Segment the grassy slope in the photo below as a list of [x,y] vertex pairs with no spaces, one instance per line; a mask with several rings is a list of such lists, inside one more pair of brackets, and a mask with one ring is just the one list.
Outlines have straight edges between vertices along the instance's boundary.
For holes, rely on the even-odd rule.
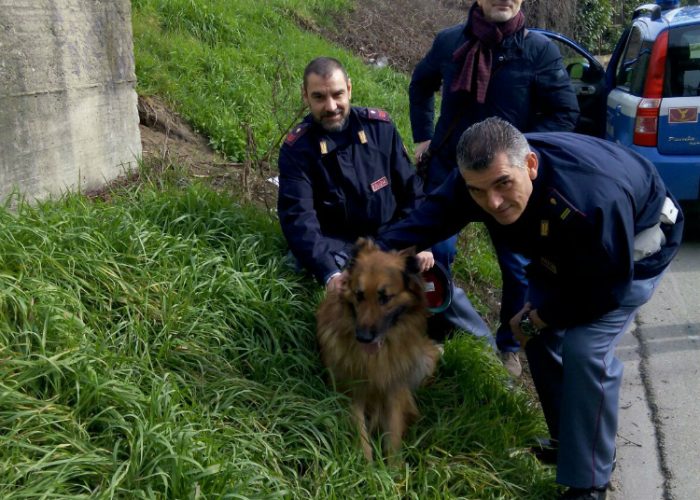
[[301,115],[300,83],[304,67],[309,60],[321,54],[342,58],[354,83],[352,100],[359,105],[386,108],[394,117],[404,137],[409,137],[407,113],[406,77],[387,69],[369,69],[360,61],[315,35],[300,31],[294,19],[314,26],[316,17],[329,19],[349,2],[341,0],[314,1],[292,0],[269,0],[261,2],[242,0],[193,1],[189,0],[134,0],[134,32],[139,92],[146,94],[155,93],[165,97],[184,116],[211,139],[212,145],[233,159],[241,160],[245,157],[246,127],[251,126],[262,157],[279,146],[277,142]]
[[[0,497],[218,498],[222,497],[349,498],[547,498],[553,495],[552,471],[541,467],[523,450],[543,429],[539,413],[522,391],[505,389],[506,375],[498,362],[470,337],[450,341],[435,383],[419,395],[423,417],[406,437],[406,466],[398,471],[364,464],[348,420],[345,402],[325,385],[315,349],[313,312],[321,291],[283,266],[284,245],[275,221],[261,212],[182,179],[149,182],[113,195],[110,203],[92,202],[77,194],[33,208],[21,204],[18,213],[0,212]],[[206,81],[206,74],[183,67],[180,81],[160,69],[180,66],[185,53],[199,53],[196,47],[180,52],[174,47],[151,60],[150,82],[170,80],[166,87],[150,87],[174,100],[197,102],[210,95],[193,83]],[[295,29],[284,14],[300,3],[264,2],[257,12],[242,2],[220,21],[225,30],[245,32],[244,41],[262,29],[226,24],[233,19],[278,19],[274,33],[287,33],[311,45],[324,43]],[[135,10],[135,26],[167,23],[157,16],[156,2],[143,2]],[[210,22],[223,16],[223,2],[201,2],[211,10]],[[136,40],[139,66],[145,51],[143,33]],[[162,5],[179,4],[204,11],[199,3],[168,1]],[[402,90],[386,97],[388,103],[404,100]],[[402,81],[383,70],[379,81]],[[237,68],[236,74],[254,74],[254,66]],[[305,60],[309,54],[293,55],[290,48],[287,60]],[[167,47],[168,39],[149,45]]]

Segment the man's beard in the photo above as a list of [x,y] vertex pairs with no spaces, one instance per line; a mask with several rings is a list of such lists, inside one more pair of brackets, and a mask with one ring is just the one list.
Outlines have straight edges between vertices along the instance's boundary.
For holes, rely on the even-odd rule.
[[[343,117],[342,121],[330,123],[324,122],[324,118],[337,115],[335,114],[327,114],[323,115],[320,119],[315,119],[316,123],[317,123],[325,130],[329,132],[337,132],[343,130],[347,124],[348,120],[349,113]],[[342,115],[345,112],[341,111],[338,114]]]

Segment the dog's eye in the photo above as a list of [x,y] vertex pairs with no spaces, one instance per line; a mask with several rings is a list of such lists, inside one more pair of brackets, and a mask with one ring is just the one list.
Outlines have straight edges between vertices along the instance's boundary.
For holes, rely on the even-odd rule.
[[358,302],[362,302],[364,299],[365,295],[363,291],[359,290],[358,289],[355,293],[355,297],[357,301]]
[[385,305],[390,301],[392,297],[383,290],[378,291],[378,300],[381,305]]

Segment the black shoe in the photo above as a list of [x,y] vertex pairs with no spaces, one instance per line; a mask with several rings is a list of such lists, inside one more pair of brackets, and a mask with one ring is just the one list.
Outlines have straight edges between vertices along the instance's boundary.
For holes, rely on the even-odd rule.
[[558,441],[553,439],[545,438],[538,438],[538,443],[530,448],[531,453],[543,464],[552,465],[557,465],[558,449]]
[[560,499],[579,500],[605,500],[607,493],[607,486],[600,488],[590,488],[586,489],[574,488],[570,488],[558,498]]

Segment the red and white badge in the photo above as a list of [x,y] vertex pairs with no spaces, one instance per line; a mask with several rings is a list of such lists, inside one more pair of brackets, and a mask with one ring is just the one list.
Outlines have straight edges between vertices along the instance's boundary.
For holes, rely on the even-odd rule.
[[385,175],[379,179],[371,183],[371,188],[373,192],[376,192],[385,187],[389,185],[389,182]]

